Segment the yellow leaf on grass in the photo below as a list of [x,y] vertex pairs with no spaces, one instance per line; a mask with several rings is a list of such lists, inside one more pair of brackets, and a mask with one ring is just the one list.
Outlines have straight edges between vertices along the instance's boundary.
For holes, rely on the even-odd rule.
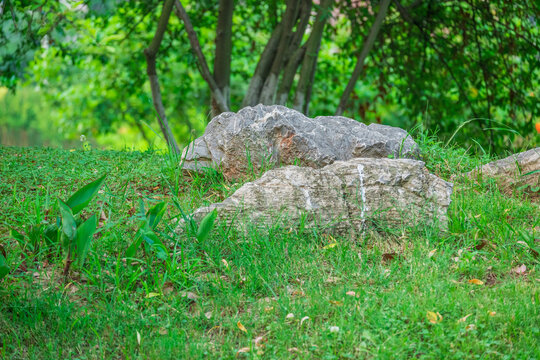
[[441,314],[438,312],[427,311],[427,312],[426,316],[429,322],[435,324],[441,322],[443,318]]
[[330,249],[335,247],[339,244],[336,242],[332,242],[334,243],[331,243],[323,247],[323,249]]
[[330,303],[337,306],[342,306],[343,304],[343,302],[334,300],[329,300]]
[[484,282],[478,279],[471,279],[467,281],[471,284],[479,285],[483,285],[484,283]]
[[489,310],[488,315],[492,317],[496,315],[496,312],[494,311],[490,311]]
[[243,324],[239,321],[237,323],[237,327],[242,331],[246,333],[247,333],[247,330]]
[[463,317],[458,320],[458,323],[465,322],[469,316],[473,315],[471,314],[469,314]]
[[146,297],[147,298],[151,298],[156,297],[162,295],[159,293],[151,292],[147,294]]

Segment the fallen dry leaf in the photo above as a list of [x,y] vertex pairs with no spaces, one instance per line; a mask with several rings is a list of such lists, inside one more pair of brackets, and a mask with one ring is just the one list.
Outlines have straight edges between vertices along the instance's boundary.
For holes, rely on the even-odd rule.
[[426,316],[429,322],[434,324],[439,323],[441,322],[443,318],[441,314],[438,312],[427,311],[427,312]]
[[525,274],[527,269],[525,265],[523,264],[521,265],[516,267],[512,269],[512,272],[518,275],[523,275]]
[[334,300],[329,300],[330,303],[337,306],[342,306],[343,304],[343,302]]
[[435,249],[431,250],[428,254],[428,258],[430,258],[434,256],[437,250],[438,249]]
[[266,312],[270,312],[274,310],[274,307],[270,306],[271,307],[265,307],[264,310]]
[[103,227],[104,224],[108,219],[104,211],[101,211],[100,216],[98,223],[98,227]]
[[471,314],[469,314],[459,319],[458,322],[459,323],[465,322],[469,316],[473,315]]
[[339,244],[337,242],[333,242],[323,247],[323,249],[330,249],[335,247]]
[[199,296],[192,292],[190,292],[182,291],[181,293],[180,291],[180,296],[184,298],[186,298],[190,300],[195,301],[199,298]]
[[300,322],[300,325],[302,325],[304,321],[306,321],[310,319],[308,316],[306,316],[302,318]]
[[288,313],[290,314],[287,314],[285,318],[287,319],[291,319],[294,318],[294,314],[292,313]]
[[137,342],[140,347],[141,341],[141,336],[139,332],[137,330],[136,332]]
[[247,330],[243,324],[239,321],[237,323],[238,330],[239,329],[244,332],[247,333]]
[[496,312],[494,311],[490,311],[489,310],[488,315],[492,317],[496,315]]
[[294,290],[291,292],[291,296],[295,297],[296,296],[301,297],[305,296],[305,293],[301,290]]
[[242,353],[248,353],[250,352],[250,348],[248,347],[244,347],[240,349],[239,349],[236,354],[236,356],[237,356]]
[[389,262],[395,259],[397,255],[398,254],[394,252],[392,253],[384,253],[382,256],[382,261],[385,262]]
[[212,315],[212,312],[210,311],[205,313],[204,312],[204,316],[208,319],[211,319]]
[[356,295],[355,291],[349,291],[345,293],[347,294],[346,295],[350,296],[355,297]]
[[253,340],[256,347],[265,347],[264,342],[266,342],[266,338],[265,340],[264,336],[261,336],[257,337]]
[[471,279],[467,281],[471,284],[479,285],[483,285],[484,283],[484,282],[478,279]]
[[468,331],[473,330],[477,329],[476,328],[476,325],[474,324],[470,324],[468,325],[467,325],[465,329]]
[[341,278],[337,277],[331,277],[333,276],[329,277],[325,280],[325,283],[335,283],[341,280]]
[[289,348],[288,351],[291,352],[299,352],[299,349],[295,347],[291,347],[293,348]]
[[227,268],[228,270],[229,266],[228,262],[224,259],[221,260],[221,261],[225,267],[226,268]]

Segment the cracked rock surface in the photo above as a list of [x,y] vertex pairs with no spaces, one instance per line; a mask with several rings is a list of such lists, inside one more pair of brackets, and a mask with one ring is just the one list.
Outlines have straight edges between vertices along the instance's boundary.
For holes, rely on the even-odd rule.
[[[288,166],[268,171],[256,181],[247,183],[223,202],[200,208],[193,213],[194,220],[198,222],[207,214],[216,209],[221,220],[241,230],[249,230],[247,226],[266,228],[276,225],[283,227],[294,227],[302,223],[305,228],[317,227],[327,232],[340,235],[362,232],[368,226],[385,226],[395,227],[403,225],[436,224],[442,229],[447,228],[447,209],[451,200],[452,184],[443,180],[428,172],[423,162],[409,159],[386,159],[357,158],[346,161],[337,161],[320,169],[308,167]],[[181,225],[178,231],[183,231]]]
[[540,171],[540,148],[535,148],[530,150],[509,156],[503,159],[491,162],[465,174],[464,175],[472,179],[486,178],[493,178],[496,182],[501,192],[511,195],[517,188],[522,188],[527,195],[533,200],[540,201],[540,191],[537,190],[540,185],[540,173],[535,171]]
[[254,107],[247,107],[236,113],[229,112],[220,114],[209,123],[203,135],[192,142],[182,153],[182,165],[184,169],[199,170],[205,167],[221,167],[225,178],[240,178],[253,171],[256,175],[262,169],[270,168],[277,164],[284,165],[297,165],[321,168],[339,160],[348,160],[354,158],[385,158],[391,155],[395,158],[414,158],[418,153],[418,146],[404,129],[377,124],[366,125],[349,118],[338,116],[321,116],[312,119],[295,110],[277,105],[258,105]]

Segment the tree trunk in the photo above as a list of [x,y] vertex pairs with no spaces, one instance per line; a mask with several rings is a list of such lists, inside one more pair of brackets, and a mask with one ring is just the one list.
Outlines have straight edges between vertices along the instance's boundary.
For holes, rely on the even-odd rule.
[[302,46],[295,51],[288,63],[283,73],[282,79],[276,95],[276,104],[286,105],[293,82],[299,66],[306,52],[306,46]]
[[279,79],[279,76],[284,64],[285,57],[293,36],[292,30],[297,18],[299,10],[300,0],[289,0],[287,3],[287,7],[284,15],[283,16],[283,29],[275,58],[274,58],[270,72],[264,83],[261,93],[260,102],[264,104],[273,104],[276,91]]
[[343,93],[335,115],[342,115],[346,107],[351,94],[360,75],[363,69],[365,60],[371,49],[379,32],[388,9],[391,0],[381,0],[378,13],[375,20],[365,41],[350,79]]
[[324,28],[328,18],[331,16],[330,11],[332,6],[333,0],[322,0],[319,6],[319,10],[311,33],[306,43],[306,48],[296,92],[294,107],[297,110],[307,114],[308,109],[309,99],[311,93],[310,89],[312,85],[312,81],[315,73],[317,60],[323,35]]
[[[227,107],[230,107],[230,80],[231,62],[232,40],[232,22],[234,6],[234,0],[219,0],[219,10],[215,44],[216,44],[214,61],[213,76],[216,82],[216,84],[225,99]],[[221,112],[214,96],[212,98],[212,116],[218,116]]]
[[277,50],[283,27],[283,26],[280,22],[275,28],[261,55],[256,67],[254,74],[251,79],[248,89],[242,103],[242,107],[251,106],[258,104],[262,87],[269,72]]
[[221,92],[214,78],[211,74],[207,63],[203,53],[196,33],[189,17],[187,13],[179,0],[174,0],[174,11],[176,15],[184,24],[190,43],[191,47],[197,58],[200,66],[199,70],[203,78],[209,86],[219,111],[224,112],[229,111],[229,107],[225,98]]
[[149,46],[143,51],[146,58],[147,66],[147,74],[149,78],[152,93],[153,103],[158,115],[158,120],[161,130],[170,149],[176,153],[180,152],[178,145],[168,123],[162,99],[159,82],[156,70],[156,57],[163,38],[164,33],[167,27],[174,0],[167,0],[164,4],[158,23],[156,32]]

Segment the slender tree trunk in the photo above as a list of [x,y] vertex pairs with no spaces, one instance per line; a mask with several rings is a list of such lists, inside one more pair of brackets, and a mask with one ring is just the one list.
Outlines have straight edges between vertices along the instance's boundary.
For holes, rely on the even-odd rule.
[[385,17],[391,0],[381,0],[378,13],[375,20],[365,41],[362,49],[359,55],[352,75],[343,93],[335,115],[342,115],[346,107],[351,94],[360,75],[363,69],[365,60],[372,48],[376,38],[379,32]]
[[306,45],[300,46],[305,32],[311,16],[312,2],[311,0],[304,0],[301,6],[298,24],[285,58],[285,68],[283,72],[282,78],[277,91],[275,104],[285,105],[287,103],[290,91],[298,68],[306,52]]
[[261,93],[260,102],[266,104],[273,104],[278,84],[280,73],[283,67],[286,54],[292,39],[292,31],[298,15],[299,10],[300,0],[289,0],[287,3],[287,7],[284,15],[283,16],[283,29],[275,58],[274,58],[270,72],[264,83]]
[[319,10],[311,33],[306,43],[306,51],[302,62],[302,66],[295,96],[294,107],[297,110],[307,114],[310,94],[311,94],[312,81],[314,77],[318,55],[323,35],[324,28],[327,21],[331,14],[330,12],[332,6],[333,0],[322,0],[319,6]]
[[203,78],[207,83],[216,102],[216,104],[220,112],[224,112],[229,111],[229,106],[227,105],[227,101],[220,90],[214,78],[211,74],[205,57],[203,53],[196,33],[189,17],[186,11],[179,0],[174,0],[174,11],[176,15],[184,24],[190,43],[191,47],[197,58],[199,63],[199,70]]
[[261,90],[266,78],[269,74],[272,63],[275,57],[281,36],[283,26],[280,22],[275,28],[261,55],[256,67],[254,74],[251,79],[248,89],[242,103],[243,107],[256,105],[259,101]]
[[306,46],[302,46],[295,51],[288,63],[283,73],[282,79],[279,86],[276,97],[276,104],[286,105],[289,95],[298,67],[303,59],[306,52]]
[[298,21],[295,32],[292,35],[289,47],[286,52],[284,61],[287,64],[289,60],[295,53],[299,49],[301,44],[311,16],[312,4],[312,0],[303,0],[299,8]]
[[[230,80],[231,62],[232,40],[232,22],[234,6],[234,0],[219,0],[219,12],[215,43],[216,45],[214,63],[213,76],[220,91],[225,99],[227,107],[230,107]],[[212,116],[218,116],[221,112],[214,96],[212,98]]]
[[164,33],[167,27],[174,0],[167,0],[164,3],[155,34],[149,46],[143,51],[146,58],[147,66],[147,74],[149,78],[152,93],[153,103],[158,115],[158,120],[161,130],[170,149],[176,153],[180,152],[178,145],[170,128],[166,115],[162,100],[159,82],[156,70],[156,57],[164,35]]

